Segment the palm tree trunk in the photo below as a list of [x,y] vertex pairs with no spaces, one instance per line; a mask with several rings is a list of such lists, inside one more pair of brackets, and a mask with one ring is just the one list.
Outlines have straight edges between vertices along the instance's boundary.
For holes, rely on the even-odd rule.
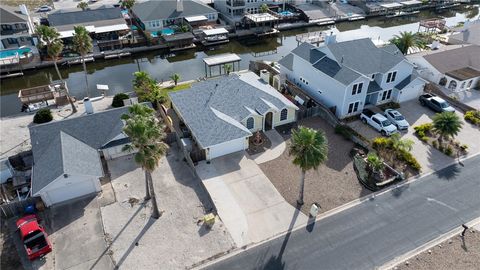
[[145,172],[145,180],[146,194],[144,198],[145,201],[147,201],[151,199],[149,188],[149,174],[150,174],[146,169]]
[[87,97],[90,97],[89,89],[88,84],[88,79],[86,65],[84,56],[82,54],[81,59],[83,66],[85,77],[86,85],[86,89]]
[[300,206],[304,204],[304,199],[303,201],[304,196],[304,192],[305,176],[305,170],[302,170],[301,175],[300,183],[299,194],[299,198],[297,200],[297,205],[301,205]]
[[149,171],[147,171],[148,175],[149,183],[150,187],[150,191],[152,204],[152,218],[157,219],[160,217],[160,214],[156,200],[156,196],[155,193],[152,179],[151,174]]
[[[67,89],[66,85],[65,85],[67,98],[71,106],[73,114],[77,112],[77,110],[75,106],[71,97],[70,96],[68,88]],[[54,61],[54,65],[58,76],[61,82],[65,84],[65,82],[64,82],[58,67],[57,63],[57,59],[55,57]]]

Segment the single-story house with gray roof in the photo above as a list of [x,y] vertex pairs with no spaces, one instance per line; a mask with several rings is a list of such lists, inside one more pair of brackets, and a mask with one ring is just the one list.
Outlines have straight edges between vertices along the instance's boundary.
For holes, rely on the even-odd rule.
[[395,45],[389,45],[382,47],[377,47],[369,38],[340,42],[332,42],[320,47],[316,47],[308,43],[303,43],[279,61],[282,78],[289,80],[305,91],[311,99],[330,108],[339,119],[359,114],[365,107],[378,105],[392,101],[398,103],[417,98],[421,93],[426,82],[418,76],[414,70],[414,65],[407,61]]
[[195,143],[205,154],[207,160],[247,149],[249,143],[248,139],[255,131],[267,130],[296,121],[296,111],[298,107],[276,90],[262,80],[252,72],[245,72],[215,78],[193,84],[191,89],[169,93],[172,102],[172,106],[179,118],[188,128]]
[[104,174],[100,157],[108,159],[129,153],[118,151],[130,140],[123,132],[124,123],[121,119],[121,115],[128,112],[128,107],[123,107],[58,121],[37,125],[30,126],[30,135],[34,162],[32,172],[32,196],[40,196],[44,203],[48,206],[97,192],[102,191],[99,180]]

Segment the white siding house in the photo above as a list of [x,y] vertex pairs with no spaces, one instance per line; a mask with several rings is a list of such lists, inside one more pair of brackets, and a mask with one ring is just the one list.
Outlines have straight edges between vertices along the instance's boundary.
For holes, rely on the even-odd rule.
[[317,48],[307,43],[302,44],[279,61],[282,76],[303,89],[316,102],[324,105],[334,111],[338,118],[343,118],[358,114],[368,105],[377,105],[388,102],[401,102],[418,97],[423,89],[424,81],[413,74],[413,65],[406,60],[396,47],[389,46],[378,49],[368,38],[350,41],[330,44]]

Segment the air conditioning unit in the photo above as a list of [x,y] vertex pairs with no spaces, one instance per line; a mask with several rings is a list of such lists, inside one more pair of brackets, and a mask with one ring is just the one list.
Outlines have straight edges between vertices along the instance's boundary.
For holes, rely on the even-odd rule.
[[270,82],[270,72],[269,72],[265,69],[261,70],[260,71],[260,77],[265,83],[269,84]]

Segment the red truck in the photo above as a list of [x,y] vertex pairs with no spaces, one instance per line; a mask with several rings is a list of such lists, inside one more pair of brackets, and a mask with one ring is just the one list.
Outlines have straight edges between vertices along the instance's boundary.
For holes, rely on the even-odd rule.
[[27,215],[17,220],[16,224],[19,231],[21,239],[23,243],[29,260],[33,260],[42,256],[43,256],[52,251],[52,247],[47,237],[48,236],[44,229],[38,224],[37,220],[37,216],[32,214],[33,215]]

